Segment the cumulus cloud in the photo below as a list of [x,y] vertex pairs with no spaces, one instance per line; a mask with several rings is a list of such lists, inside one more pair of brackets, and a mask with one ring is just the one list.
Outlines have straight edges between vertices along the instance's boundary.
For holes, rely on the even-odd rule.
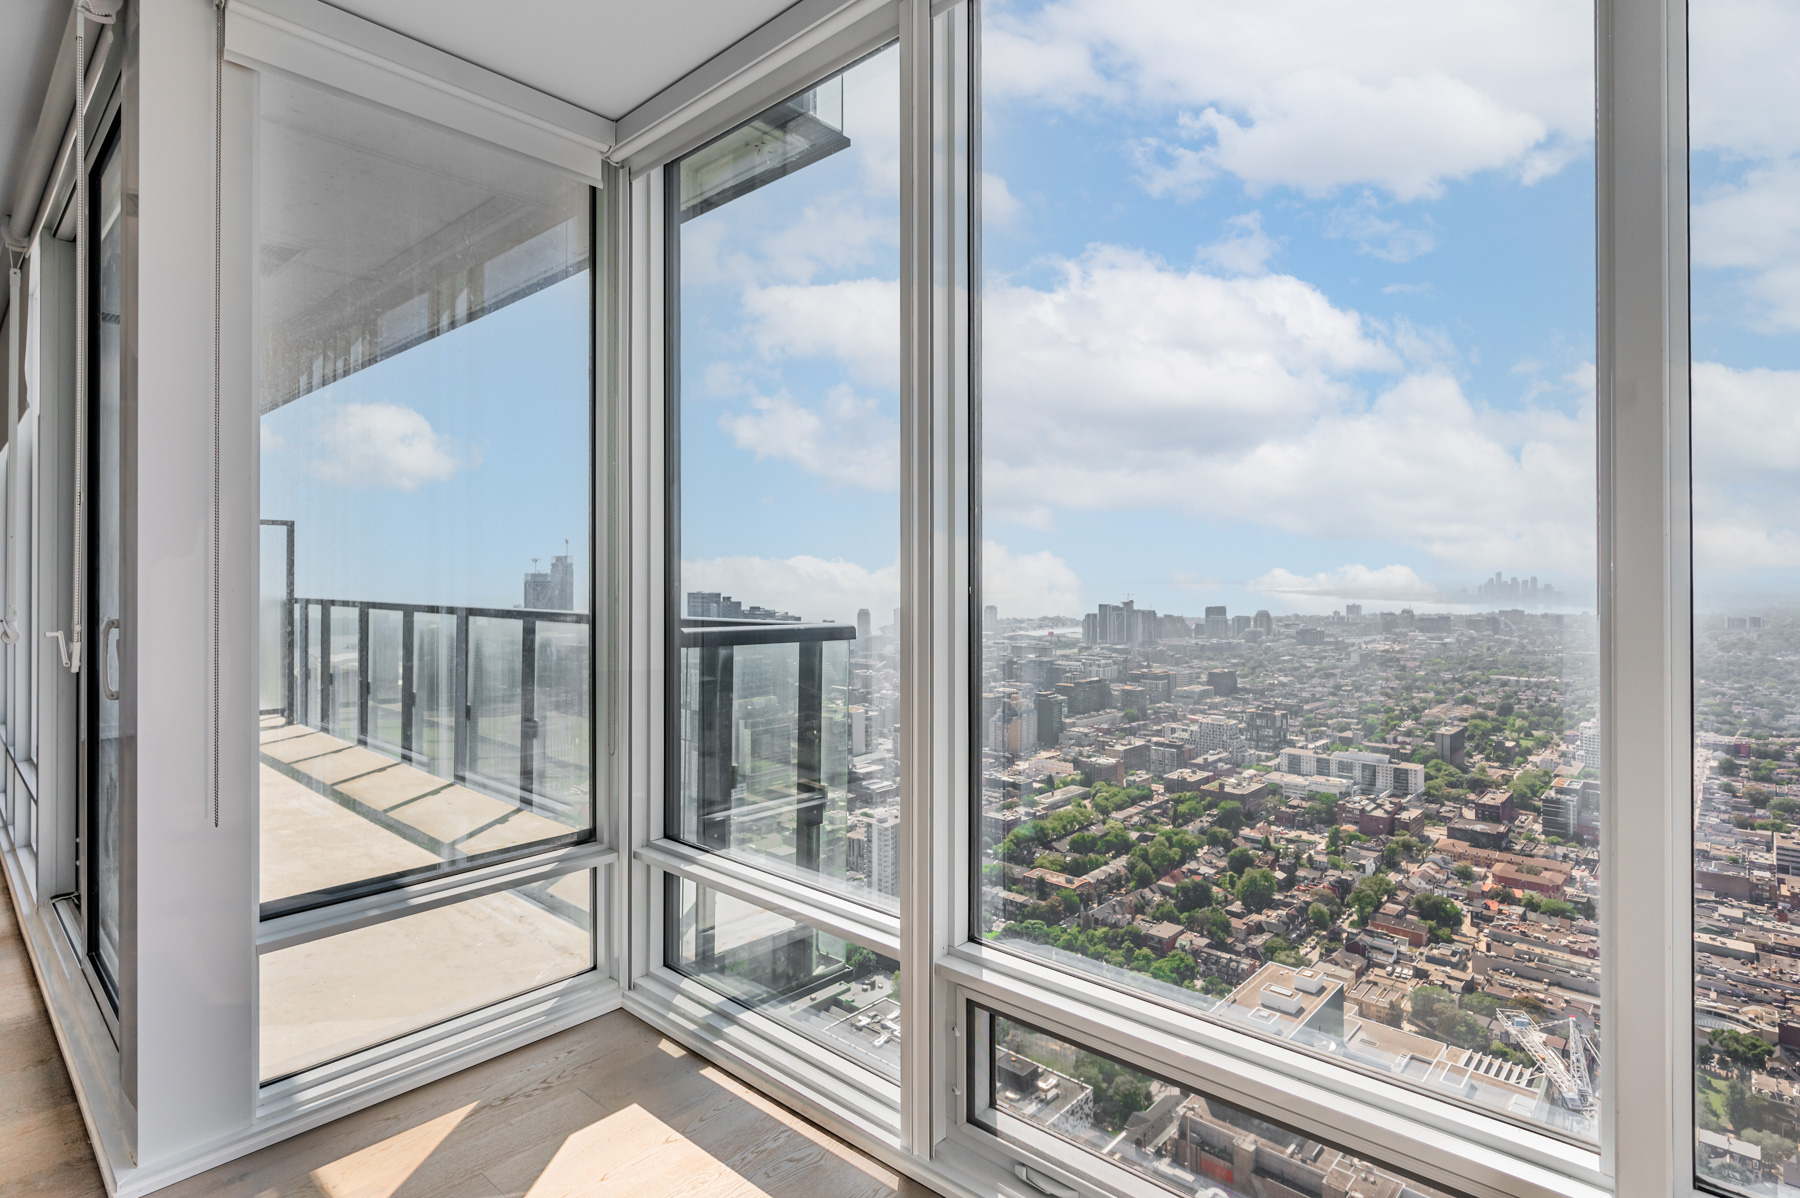
[[1222,238],[1200,247],[1196,254],[1200,261],[1230,273],[1245,274],[1264,273],[1269,261],[1279,249],[1279,242],[1263,232],[1261,212],[1252,211],[1231,218],[1226,222],[1228,231]]
[[1435,248],[1436,236],[1422,224],[1390,220],[1379,215],[1380,206],[1372,196],[1366,195],[1357,204],[1334,209],[1325,220],[1325,232],[1327,236],[1353,240],[1361,252],[1385,261],[1401,263],[1413,260]]
[[1736,181],[1712,189],[1693,205],[1691,219],[1693,262],[1698,267],[1729,271],[1740,280],[1752,325],[1768,332],[1785,333],[1800,331],[1800,157],[1796,156],[1749,166]]
[[1690,19],[1690,136],[1693,149],[1743,159],[1774,159],[1800,153],[1800,73],[1794,69],[1794,47],[1800,44],[1800,9],[1785,0],[1712,0],[1694,9]]
[[989,539],[983,543],[982,580],[982,598],[984,605],[994,605],[1002,617],[1078,616],[1088,610],[1083,601],[1080,580],[1074,571],[1063,559],[1048,551],[1017,553]]
[[788,461],[836,485],[885,492],[898,488],[898,424],[883,414],[876,399],[860,398],[844,386],[830,392],[820,409],[808,408],[785,392],[772,397],[753,397],[748,411],[722,416],[719,423],[739,447],[753,452],[758,460],[769,458]]
[[746,287],[741,300],[758,350],[767,358],[833,358],[841,362],[858,382],[890,389],[898,386],[899,342],[899,281],[859,278],[812,286],[797,284]]
[[870,609],[875,627],[889,623],[899,602],[899,569],[897,563],[874,569],[850,561],[801,555],[783,559],[753,556],[735,556],[683,561],[681,585],[684,590],[718,591],[732,596],[747,606],[756,605],[784,611],[810,621],[832,620],[851,623],[860,608]]
[[1179,113],[1179,134],[1142,145],[1145,185],[1162,192],[1194,192],[1220,171],[1235,175],[1253,190],[1285,185],[1317,196],[1348,185],[1374,185],[1401,199],[1433,198],[1448,182],[1488,170],[1508,171],[1529,184],[1583,153],[1593,134],[1592,7],[1578,0],[1530,0],[1500,5],[1473,0],[1376,0],[1349,6],[1330,0],[1278,0],[1249,6],[1224,0],[1053,0],[1041,6],[997,5],[984,28],[983,79],[990,91],[1073,108],[1112,105]]
[[1250,581],[1247,586],[1252,590],[1269,594],[1303,595],[1338,599],[1400,602],[1437,600],[1440,596],[1439,589],[1421,579],[1411,567],[1395,564],[1372,569],[1360,564],[1349,564],[1330,571],[1321,572],[1308,576],[1298,575],[1282,568],[1272,570]]
[[1695,562],[1700,575],[1800,566],[1800,479],[1795,476],[1792,463],[1800,459],[1800,370],[1736,369],[1718,363],[1698,362],[1693,365],[1693,453]]
[[426,483],[448,480],[459,470],[480,464],[478,454],[459,455],[451,440],[433,428],[425,416],[411,407],[384,401],[365,403],[341,403],[322,410],[315,430],[316,454],[310,468],[322,480],[344,486],[390,488],[412,492]]

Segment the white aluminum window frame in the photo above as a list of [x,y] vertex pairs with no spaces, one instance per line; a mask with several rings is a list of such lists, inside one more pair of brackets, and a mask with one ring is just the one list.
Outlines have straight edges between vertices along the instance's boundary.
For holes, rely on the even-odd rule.
[[[590,314],[593,582],[595,780],[592,840],[416,880],[326,905],[265,918],[251,905],[256,956],[527,885],[593,871],[591,970],[272,1081],[261,1081],[257,1055],[261,970],[253,971],[251,1077],[257,1137],[278,1138],[611,1010],[621,1002],[618,794],[613,667],[607,652],[616,630],[614,416],[616,404],[616,315],[619,172],[603,158],[613,139],[612,123],[313,0],[239,0],[226,11],[228,137],[244,161],[227,175],[226,209],[245,214],[235,229],[254,241],[257,74],[272,71],[349,97],[376,110],[390,109],[540,163],[591,186],[594,208],[590,255],[594,297]],[[258,537],[247,562],[226,563],[248,595],[256,593]],[[248,510],[260,509],[255,468],[234,481]],[[252,845],[259,842],[260,803],[250,803]],[[258,866],[252,852],[252,895]],[[254,294],[242,297],[255,312]]]
[[[831,1127],[930,1183],[965,1192],[1025,1192],[1009,1171],[1018,1159],[1104,1193],[1111,1189],[1073,1149],[1034,1157],[971,1128],[961,1118],[961,1017],[968,998],[1067,1032],[1071,1038],[1247,1106],[1470,1194],[1591,1197],[1609,1193],[1692,1195],[1688,841],[1691,663],[1688,614],[1686,131],[1685,8],[1668,0],[1596,0],[1598,425],[1601,652],[1604,768],[1603,861],[1648,864],[1603,870],[1603,1111],[1598,1145],[1585,1146],[1353,1072],[969,938],[968,505],[972,472],[957,369],[967,369],[962,324],[932,283],[946,266],[945,217],[970,200],[942,178],[945,108],[960,102],[971,120],[978,60],[944,71],[955,52],[932,17],[973,11],[979,1],[898,0],[893,6],[902,70],[902,508],[903,900],[898,920],[661,838],[663,669],[663,299],[660,165],[854,55],[841,32],[748,47],[671,88],[654,121],[620,120],[621,153],[632,171],[632,596],[633,710],[652,714],[632,738],[632,1010],[753,1076]],[[795,1061],[772,1063],[737,1041],[767,1020],[741,1013],[725,1025],[674,1016],[675,993],[696,986],[662,967],[660,875],[694,879],[886,953],[900,945],[906,1042],[898,1135],[860,1136],[800,1074],[816,1067],[843,1073],[818,1046],[800,1043]],[[874,10],[854,3],[839,10],[840,25]]]

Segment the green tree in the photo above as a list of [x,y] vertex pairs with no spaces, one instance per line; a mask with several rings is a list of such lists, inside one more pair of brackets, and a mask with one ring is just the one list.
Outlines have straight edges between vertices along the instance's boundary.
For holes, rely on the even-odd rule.
[[1465,882],[1473,882],[1475,875],[1472,866],[1465,862],[1456,864],[1453,872],[1458,879]]
[[1223,944],[1230,941],[1232,934],[1231,920],[1222,908],[1214,906],[1206,909],[1203,914],[1203,932],[1215,943]]
[[1227,867],[1231,873],[1241,874],[1256,862],[1257,856],[1255,852],[1245,847],[1239,847],[1234,849],[1227,855]]
[[1315,927],[1321,930],[1328,928],[1333,922],[1330,910],[1323,903],[1315,902],[1308,907],[1308,913],[1310,920]]
[[1233,836],[1243,827],[1245,821],[1241,803],[1236,800],[1227,800],[1219,804],[1215,812],[1215,826],[1226,828]]
[[1240,878],[1236,891],[1238,899],[1250,911],[1260,911],[1271,905],[1276,893],[1276,881],[1273,872],[1266,868],[1258,867],[1245,872]]
[[1214,900],[1213,889],[1210,883],[1203,879],[1189,878],[1177,884],[1175,889],[1174,902],[1177,910],[1184,913],[1211,906]]

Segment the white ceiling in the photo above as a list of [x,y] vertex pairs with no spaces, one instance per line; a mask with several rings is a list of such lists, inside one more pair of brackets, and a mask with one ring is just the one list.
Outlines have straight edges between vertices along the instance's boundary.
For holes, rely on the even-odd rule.
[[[599,115],[618,119],[790,6],[794,0],[513,0],[502,6],[487,0],[329,0],[335,6]],[[17,5],[23,0],[0,0],[2,4]]]
[[66,0],[0,0],[0,218],[10,216],[18,173],[40,113],[56,53],[69,12]]

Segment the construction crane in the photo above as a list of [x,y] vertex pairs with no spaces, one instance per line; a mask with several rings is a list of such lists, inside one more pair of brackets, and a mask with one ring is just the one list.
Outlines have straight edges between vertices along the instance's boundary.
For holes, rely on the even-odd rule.
[[[1568,1109],[1590,1114],[1594,1113],[1595,1100],[1587,1065],[1585,1040],[1573,1020],[1569,1018],[1568,1053],[1566,1057],[1552,1048],[1545,1040],[1544,1032],[1526,1011],[1504,1008],[1496,1012],[1514,1038],[1535,1061],[1548,1079],[1562,1105]],[[1564,1022],[1559,1020],[1545,1027],[1554,1027]]]

